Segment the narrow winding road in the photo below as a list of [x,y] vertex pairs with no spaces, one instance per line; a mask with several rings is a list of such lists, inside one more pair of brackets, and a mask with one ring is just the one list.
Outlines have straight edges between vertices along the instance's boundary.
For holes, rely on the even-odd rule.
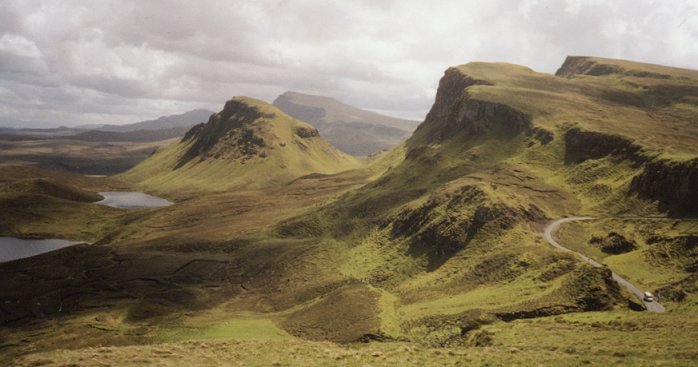
[[[581,221],[595,219],[591,217],[569,217],[560,219],[549,224],[545,229],[543,235],[547,242],[558,249],[572,253],[578,256],[588,263],[595,267],[604,267],[604,265],[585,255],[571,250],[560,245],[553,237],[553,232],[563,223],[577,221]],[[612,271],[612,278],[618,283],[639,298],[644,305],[647,311],[660,313],[665,311],[665,308],[660,304],[656,302],[648,302],[644,301],[643,292],[637,287],[624,278],[620,276],[616,273]]]

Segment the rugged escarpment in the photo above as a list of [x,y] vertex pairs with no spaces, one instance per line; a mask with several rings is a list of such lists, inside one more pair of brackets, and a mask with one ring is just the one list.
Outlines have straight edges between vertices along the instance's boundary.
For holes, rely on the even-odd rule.
[[628,139],[618,135],[601,133],[590,131],[584,131],[578,128],[571,128],[565,132],[565,163],[579,163],[589,159],[598,159],[606,156],[613,155],[621,159],[628,159],[638,163],[645,161],[647,158],[641,155],[641,147],[635,144]]
[[295,120],[270,104],[247,97],[236,97],[226,103],[221,111],[212,115],[207,123],[194,126],[179,143],[162,149],[133,169],[121,176],[128,181],[140,184],[145,188],[166,193],[171,192],[218,191],[234,188],[260,188],[282,184],[298,177],[313,173],[331,174],[360,166],[358,161],[338,151],[324,140],[315,128],[301,121]]
[[633,177],[626,188],[630,193],[636,193],[640,199],[657,202],[660,210],[675,215],[695,215],[698,211],[698,177],[698,159],[680,162],[652,158],[652,152],[643,151],[642,147],[620,135],[581,130],[577,128],[571,128],[565,132],[565,163],[569,165],[577,164],[589,160],[599,159],[610,156],[617,162],[628,160],[633,167],[641,169],[640,173]]
[[672,162],[660,160],[646,164],[642,172],[633,178],[630,185],[631,191],[636,192],[640,197],[651,200],[658,200],[661,208],[675,215],[698,215],[698,158],[684,162]]
[[448,68],[440,81],[434,105],[426,117],[425,121],[417,130],[411,140],[420,139],[424,144],[436,143],[451,138],[456,135],[465,134],[474,136],[483,135],[488,132],[508,136],[513,136],[532,127],[529,116],[505,104],[475,99],[468,94],[467,88],[479,85],[493,85],[488,81],[474,78],[465,74],[457,68]]

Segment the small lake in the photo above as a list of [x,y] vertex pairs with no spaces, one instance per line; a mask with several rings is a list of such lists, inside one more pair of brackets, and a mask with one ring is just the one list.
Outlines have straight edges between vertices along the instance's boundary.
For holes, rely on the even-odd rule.
[[95,203],[118,208],[125,208],[129,209],[134,208],[149,208],[169,206],[173,204],[171,201],[161,198],[153,196],[140,192],[100,192],[98,193],[104,197],[104,199]]
[[85,243],[85,241],[75,241],[60,239],[23,239],[12,237],[0,237],[0,262],[9,261],[29,257],[56,250],[73,245],[81,243]]

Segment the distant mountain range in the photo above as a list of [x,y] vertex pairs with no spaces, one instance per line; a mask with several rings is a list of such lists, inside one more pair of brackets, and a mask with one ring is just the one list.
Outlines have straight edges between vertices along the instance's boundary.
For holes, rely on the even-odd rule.
[[391,117],[368,111],[342,103],[332,98],[289,91],[279,96],[273,103],[277,107],[289,115],[312,125],[318,129],[321,135],[337,148],[352,155],[367,155],[394,147],[407,138],[418,125],[419,121],[408,120]]
[[[396,118],[365,110],[342,103],[332,98],[289,91],[276,98],[273,105],[290,116],[307,123],[318,129],[320,135],[336,148],[346,153],[357,156],[365,156],[393,148],[408,138],[418,125],[419,121]],[[185,113],[160,117],[156,119],[121,125],[103,125],[93,124],[74,127],[64,127],[41,129],[17,128],[0,128],[4,140],[25,140],[54,138],[98,142],[151,142],[181,137],[194,125],[208,120],[214,112],[202,109],[196,109]]]
[[180,114],[161,117],[157,119],[122,125],[83,125],[71,128],[65,127],[37,129],[31,128],[0,128],[1,140],[7,140],[60,139],[80,140],[93,142],[126,141],[136,142],[157,141],[183,136],[193,125],[206,121],[213,112],[207,110],[197,109]]
[[169,129],[179,127],[185,127],[185,132],[192,126],[198,123],[206,121],[213,112],[211,111],[201,109],[197,109],[180,114],[161,117],[153,120],[149,120],[125,125],[104,125],[95,130],[103,131],[120,132],[129,132],[141,130],[156,130]]

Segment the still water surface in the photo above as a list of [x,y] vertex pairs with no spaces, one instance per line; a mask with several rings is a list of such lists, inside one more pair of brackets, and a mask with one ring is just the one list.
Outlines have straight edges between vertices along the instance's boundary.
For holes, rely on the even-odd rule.
[[62,239],[23,239],[12,237],[0,237],[0,262],[9,261],[34,256],[69,246],[81,243],[86,243],[83,241],[74,241]]
[[104,199],[95,203],[118,208],[145,208],[162,207],[172,205],[173,203],[165,199],[153,196],[140,192],[100,192],[98,193],[104,197]]

